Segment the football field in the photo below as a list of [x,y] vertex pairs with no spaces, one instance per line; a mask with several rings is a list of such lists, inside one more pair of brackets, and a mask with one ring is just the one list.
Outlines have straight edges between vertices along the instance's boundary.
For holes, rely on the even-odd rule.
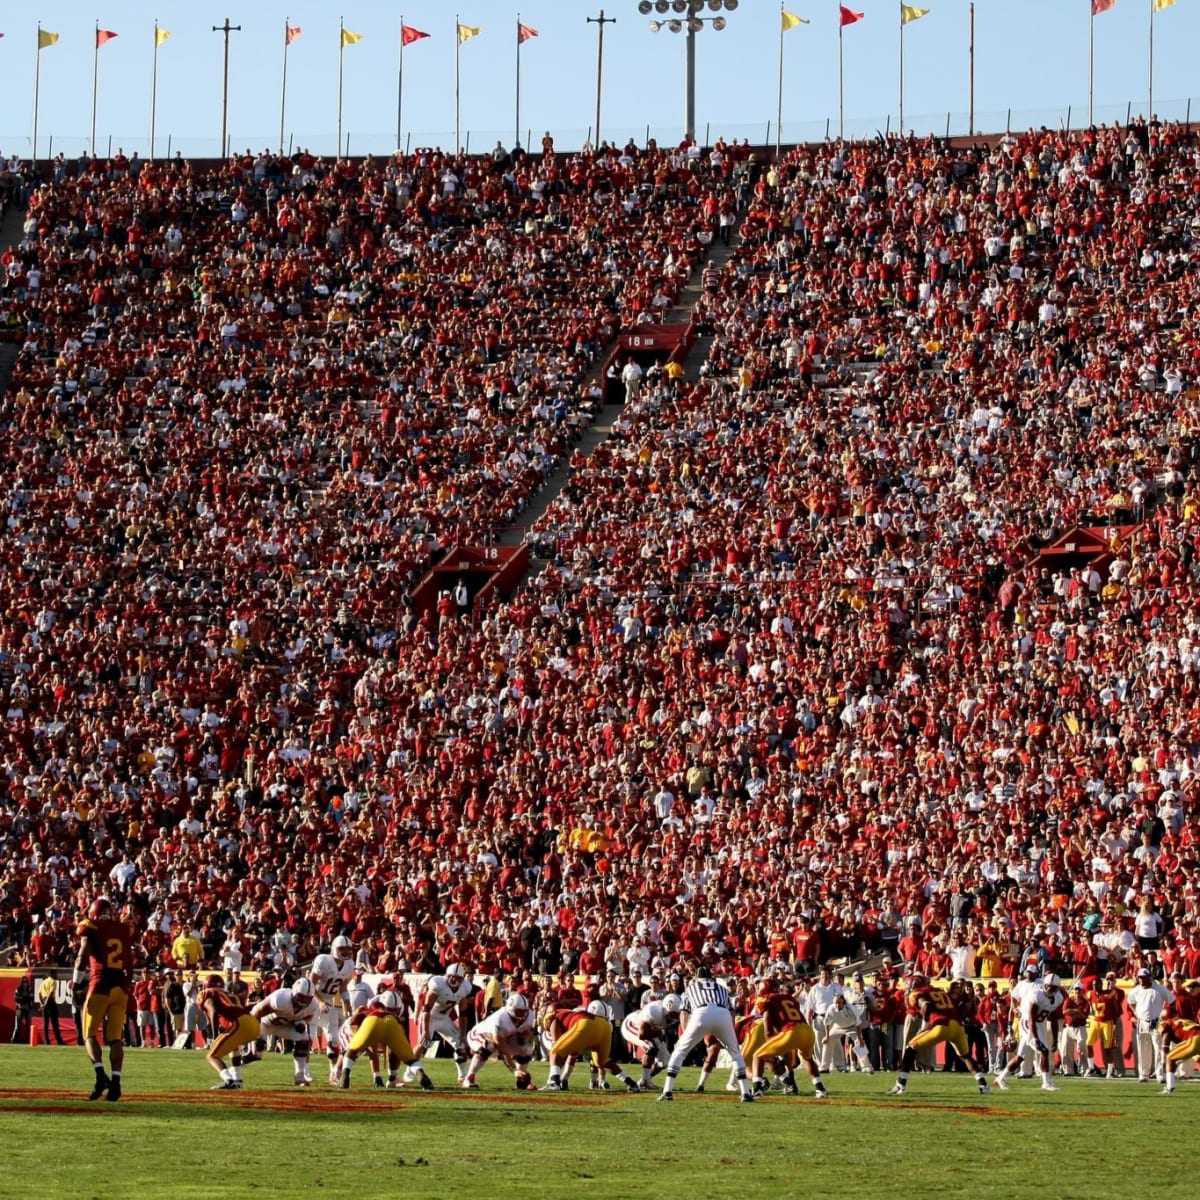
[[968,1075],[916,1075],[905,1098],[884,1095],[894,1076],[831,1075],[829,1102],[775,1095],[749,1106],[724,1091],[725,1073],[713,1077],[706,1095],[692,1095],[697,1072],[684,1071],[675,1104],[656,1103],[656,1096],[590,1092],[578,1070],[566,1095],[516,1093],[502,1068],[484,1067],[480,1092],[460,1092],[447,1060],[429,1064],[438,1091],[375,1091],[364,1063],[348,1092],[327,1087],[324,1060],[316,1060],[311,1091],[292,1087],[290,1058],[275,1055],[247,1069],[245,1091],[210,1092],[215,1078],[197,1052],[129,1051],[125,1071],[125,1097],[117,1104],[82,1099],[93,1077],[80,1049],[0,1047],[1,1196],[95,1198],[308,1196],[501,1197],[695,1197],[853,1196],[858,1197],[1110,1197],[1150,1188],[1156,1197],[1195,1194],[1193,1149],[1200,1106],[1200,1084],[1181,1083],[1175,1096],[1159,1096],[1159,1085],[1125,1080],[1059,1080],[1061,1092],[1042,1094],[1036,1081],[1015,1080],[1011,1092],[979,1096]]

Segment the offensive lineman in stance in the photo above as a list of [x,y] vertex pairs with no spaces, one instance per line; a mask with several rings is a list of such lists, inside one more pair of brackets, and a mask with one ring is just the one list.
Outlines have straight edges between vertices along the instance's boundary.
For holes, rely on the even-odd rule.
[[[86,997],[83,1002],[85,1046],[96,1076],[89,1100],[96,1100],[103,1096],[114,1102],[120,1100],[124,1051],[123,1038],[132,963],[132,938],[129,926],[115,917],[111,900],[99,896],[91,905],[88,915],[78,926],[79,947],[74,966],[73,983],[77,993],[86,987]],[[102,1048],[98,1036],[102,1030],[110,1055],[111,1078],[104,1072]]]
[[461,1086],[468,1089],[478,1089],[476,1077],[483,1064],[492,1056],[498,1058],[513,1075],[517,1090],[527,1090],[531,1084],[531,1078],[526,1068],[534,1049],[534,1015],[524,995],[515,991],[504,1003],[503,1007],[493,1012],[473,1027],[467,1035],[467,1045],[474,1053]]
[[[439,1037],[450,1046],[454,1054],[458,1083],[462,1084],[467,1074],[467,1053],[463,1030],[467,1005],[473,993],[473,985],[460,964],[452,963],[447,966],[444,974],[430,977],[421,999],[417,1019],[418,1043],[415,1056],[419,1059],[427,1053],[434,1037]],[[416,1074],[411,1070],[407,1070],[404,1077],[405,1083],[411,1082]]]
[[251,1015],[260,1022],[260,1036],[265,1039],[276,1037],[291,1044],[294,1070],[294,1082],[297,1087],[311,1087],[312,1079],[309,1070],[309,1054],[311,1046],[311,1024],[317,1016],[317,1004],[311,980],[305,977],[298,980],[289,988],[279,988],[258,1002],[251,1010]]
[[[238,1090],[243,1087],[241,1069],[244,1063],[258,1061],[256,1054],[243,1055],[241,1048],[257,1041],[260,1031],[259,1020],[224,989],[222,977],[215,974],[208,977],[206,985],[197,998],[198,1007],[209,1019],[210,1027],[217,1035],[211,1046],[206,1060],[223,1081],[212,1090]],[[223,1059],[227,1053],[231,1053],[231,1064],[228,1068]]]
[[[363,1051],[373,1052],[386,1049],[388,1053],[388,1086],[395,1089],[401,1064],[417,1078],[424,1090],[432,1090],[433,1086],[410,1042],[404,1028],[407,1015],[403,1001],[397,992],[389,990],[377,995],[364,1007],[355,1012],[348,1021],[350,1037],[343,1056],[340,1074],[340,1086],[347,1090],[351,1085],[351,1076],[354,1064]],[[381,1078],[376,1074],[375,1087],[383,1086]]]

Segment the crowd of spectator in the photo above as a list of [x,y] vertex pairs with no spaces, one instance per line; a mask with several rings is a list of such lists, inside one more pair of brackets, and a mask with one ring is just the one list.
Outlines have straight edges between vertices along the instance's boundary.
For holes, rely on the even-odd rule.
[[[232,941],[244,966],[301,961],[335,933],[349,932],[375,969],[654,970],[701,958],[730,975],[884,953],[932,975],[1010,973],[1031,957],[1063,973],[1200,971],[1196,432],[1200,406],[1200,148],[1184,128],[1135,126],[1079,133],[1033,132],[959,150],[919,139],[799,148],[761,172],[734,151],[627,151],[513,164],[417,158],[351,165],[238,160],[205,177],[183,165],[99,166],[34,191],[14,279],[27,340],[0,417],[8,462],[0,666],[9,695],[0,752],[1,922],[34,955],[59,953],[72,913],[101,887],[131,906],[158,961],[186,926],[215,962]],[[406,593],[438,544],[482,539],[515,514],[590,415],[585,374],[617,329],[665,308],[735,204],[741,237],[726,270],[706,269],[697,325],[716,336],[699,383],[652,372],[537,527],[555,560],[509,603],[439,622],[406,610]],[[1078,526],[1101,527],[1106,554],[1064,566],[1047,549]]]

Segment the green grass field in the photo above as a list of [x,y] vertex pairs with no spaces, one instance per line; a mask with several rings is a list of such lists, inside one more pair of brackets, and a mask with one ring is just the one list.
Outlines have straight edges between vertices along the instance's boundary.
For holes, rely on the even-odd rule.
[[199,1053],[132,1051],[127,1055],[124,1099],[118,1104],[82,1100],[93,1078],[81,1049],[0,1047],[0,1195],[43,1198],[276,1197],[282,1192],[364,1197],[646,1197],[747,1198],[810,1195],[869,1197],[1108,1197],[1150,1187],[1156,1197],[1195,1194],[1193,1150],[1200,1084],[1183,1083],[1173,1098],[1130,1080],[1062,1080],[1059,1094],[1043,1094],[1034,1081],[1014,1081],[1011,1092],[981,1098],[967,1075],[915,1076],[905,1098],[885,1096],[893,1076],[831,1075],[832,1102],[774,1096],[751,1107],[724,1092],[725,1073],[713,1077],[717,1092],[694,1096],[695,1071],[684,1072],[674,1105],[657,1104],[654,1096],[588,1092],[579,1071],[567,1096],[518,1094],[502,1067],[484,1067],[480,1093],[460,1092],[448,1061],[431,1063],[436,1093],[374,1091],[365,1061],[348,1093],[326,1087],[324,1063],[318,1059],[311,1091],[291,1087],[290,1059],[276,1055],[247,1070],[247,1088],[239,1093],[211,1093],[214,1078]]

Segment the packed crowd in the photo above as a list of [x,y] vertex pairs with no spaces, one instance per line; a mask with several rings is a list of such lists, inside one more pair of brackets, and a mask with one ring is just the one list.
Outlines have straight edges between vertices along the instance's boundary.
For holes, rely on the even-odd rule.
[[[8,595],[0,658],[9,694],[3,741],[4,932],[36,955],[59,955],[70,914],[102,888],[132,907],[156,962],[193,927],[208,960],[279,966],[311,957],[320,938],[347,932],[376,969],[653,970],[702,959],[726,975],[884,952],[929,974],[1012,974],[1031,957],[1057,971],[1200,972],[1196,711],[1200,611],[1195,560],[1200,152],[1190,133],[1160,127],[1026,135],[960,151],[921,141],[801,148],[761,173],[719,145],[710,155],[630,150],[558,164],[447,163],[433,156],[350,167],[236,160],[214,177],[181,166],[101,167],[34,192],[23,250],[5,264],[29,333],[3,415]],[[742,241],[725,273],[708,271],[697,321],[717,337],[698,385],[652,373],[538,528],[556,560],[509,603],[461,620],[420,621],[404,609],[407,588],[437,543],[484,536],[514,512],[569,444],[584,373],[615,329],[665,306],[737,196]],[[1039,552],[1077,525],[1105,526],[1108,555],[1061,571]]]

